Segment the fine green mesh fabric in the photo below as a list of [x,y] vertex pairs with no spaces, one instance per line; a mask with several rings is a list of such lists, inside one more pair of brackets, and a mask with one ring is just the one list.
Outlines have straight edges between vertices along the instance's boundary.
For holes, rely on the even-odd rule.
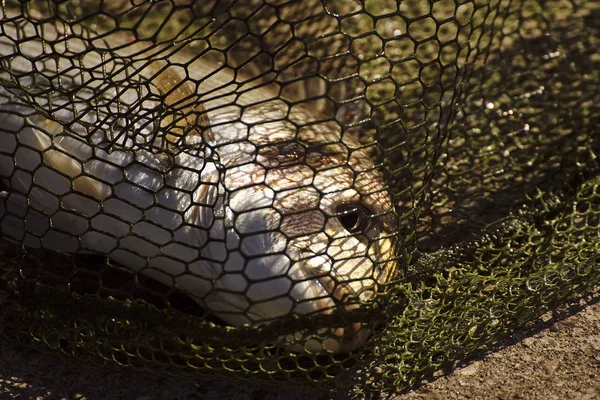
[[495,344],[507,334],[568,300],[589,292],[600,282],[597,260],[600,188],[597,155],[600,150],[600,9],[591,2],[574,0],[470,1],[221,1],[97,2],[82,0],[62,3],[4,1],[0,15],[0,336],[32,347],[101,364],[191,377],[212,376],[349,391],[356,396],[404,390],[434,372]]

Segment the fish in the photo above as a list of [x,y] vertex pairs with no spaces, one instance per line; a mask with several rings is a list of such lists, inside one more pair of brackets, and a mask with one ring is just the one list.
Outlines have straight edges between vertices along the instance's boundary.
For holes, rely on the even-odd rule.
[[[225,323],[233,326],[263,325],[293,314],[304,315],[329,314],[340,308],[352,310],[373,299],[395,278],[397,270],[397,223],[391,199],[380,171],[357,140],[344,132],[335,121],[304,103],[281,98],[279,86],[259,79],[246,80],[233,69],[188,51],[191,42],[157,44],[143,43],[125,35],[104,38],[79,25],[46,26],[42,35],[31,22],[17,28],[5,27],[0,40],[0,183],[6,189],[0,195],[0,237],[24,246],[69,254],[88,253],[106,256],[113,262],[182,292]],[[328,339],[302,344],[304,350],[329,352],[350,351],[366,341],[371,329],[357,322],[346,328],[335,330]]]

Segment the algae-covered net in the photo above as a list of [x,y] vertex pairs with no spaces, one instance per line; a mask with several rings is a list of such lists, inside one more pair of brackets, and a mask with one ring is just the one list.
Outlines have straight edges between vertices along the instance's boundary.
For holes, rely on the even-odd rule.
[[315,1],[81,1],[4,1],[0,7],[0,336],[29,346],[106,365],[191,377],[214,376],[351,391],[357,396],[406,389],[430,374],[498,342],[505,335],[571,298],[588,293],[600,280],[596,266],[600,209],[598,166],[600,107],[600,11],[593,1]]

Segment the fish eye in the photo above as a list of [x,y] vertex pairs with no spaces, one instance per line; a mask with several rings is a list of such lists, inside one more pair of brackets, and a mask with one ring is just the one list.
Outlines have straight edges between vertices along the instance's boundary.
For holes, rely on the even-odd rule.
[[342,226],[350,233],[354,234],[361,233],[366,233],[371,224],[371,219],[372,211],[367,207],[361,204],[353,203],[340,204],[336,209],[337,217]]

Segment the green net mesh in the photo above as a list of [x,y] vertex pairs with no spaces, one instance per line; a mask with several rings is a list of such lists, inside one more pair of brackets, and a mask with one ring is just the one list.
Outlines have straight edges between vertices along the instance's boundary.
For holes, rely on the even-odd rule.
[[0,7],[0,336],[32,347],[101,364],[192,377],[213,376],[351,391],[357,396],[404,390],[436,371],[498,342],[503,336],[566,301],[589,292],[600,280],[596,265],[600,211],[598,169],[600,106],[599,8],[591,1],[350,1],[220,1],[96,2],[85,0],[57,2],[7,0]]

